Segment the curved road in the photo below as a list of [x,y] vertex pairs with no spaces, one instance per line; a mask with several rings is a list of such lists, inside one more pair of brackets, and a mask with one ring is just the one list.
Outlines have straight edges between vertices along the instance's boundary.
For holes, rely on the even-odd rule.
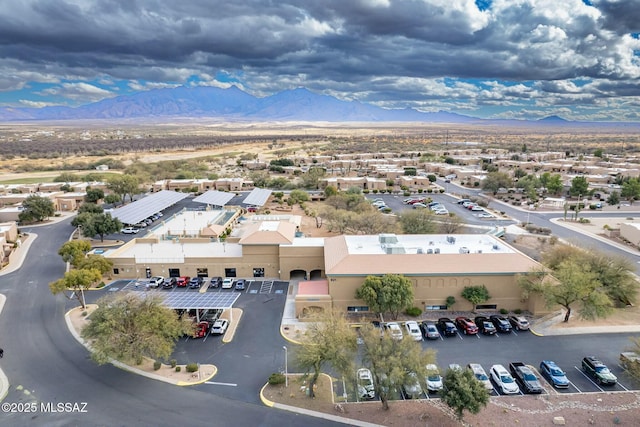
[[[324,419],[314,418],[218,396],[187,387],[179,387],[132,374],[110,365],[98,366],[90,360],[88,352],[69,333],[63,317],[69,305],[63,296],[52,296],[48,288],[49,282],[63,275],[65,266],[56,251],[66,241],[71,231],[68,219],[60,223],[31,229],[39,236],[32,244],[22,267],[14,272],[0,277],[0,292],[6,295],[6,302],[0,317],[0,346],[6,350],[0,364],[10,383],[10,390],[3,403],[36,403],[38,410],[34,413],[12,413],[0,412],[0,425],[23,426],[61,426],[65,425],[100,426],[110,425],[145,426],[206,425],[223,426],[316,426],[341,425]],[[87,403],[83,413],[44,413],[40,411],[40,402]]]

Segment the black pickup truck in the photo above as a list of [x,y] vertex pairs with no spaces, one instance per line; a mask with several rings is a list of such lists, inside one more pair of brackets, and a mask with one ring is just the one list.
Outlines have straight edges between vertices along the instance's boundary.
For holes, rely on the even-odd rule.
[[521,362],[511,362],[509,366],[510,371],[523,392],[529,394],[539,394],[543,392],[542,385],[534,373],[533,370]]

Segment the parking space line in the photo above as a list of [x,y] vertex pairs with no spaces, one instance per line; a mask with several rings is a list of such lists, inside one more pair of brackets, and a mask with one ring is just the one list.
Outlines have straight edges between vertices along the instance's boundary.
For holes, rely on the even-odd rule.
[[457,335],[462,341],[463,339],[461,335],[457,330],[456,333]]
[[480,334],[478,334],[476,333],[475,335],[477,339],[480,339]]
[[514,335],[518,336],[518,333],[514,330],[516,329],[512,329],[511,331]]
[[617,384],[621,387],[626,391],[631,391],[628,389],[624,386],[618,381]]
[[575,388],[578,392],[579,393],[583,393],[573,382],[569,381],[569,384]]
[[577,370],[588,380],[602,392],[604,392],[604,389],[603,389],[588,376],[579,368],[575,366],[573,367]]

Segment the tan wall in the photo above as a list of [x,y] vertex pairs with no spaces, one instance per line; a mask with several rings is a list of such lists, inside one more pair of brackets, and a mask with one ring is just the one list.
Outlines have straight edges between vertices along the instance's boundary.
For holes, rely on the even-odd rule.
[[620,236],[635,245],[640,245],[640,229],[633,225],[622,223],[620,226]]
[[8,226],[8,228],[3,233],[6,240],[6,241],[10,242],[14,242],[17,240],[18,232],[18,228],[16,223],[12,221],[4,223],[0,223],[0,225],[4,226]]
[[[422,309],[427,305],[444,305],[447,297],[453,295],[456,299],[456,304],[451,309],[459,311],[471,311],[472,305],[459,295],[465,287],[469,286],[486,285],[492,298],[484,304],[496,304],[498,309],[514,310],[518,308],[530,311],[535,314],[547,311],[543,304],[535,297],[525,301],[521,299],[522,292],[517,283],[514,275],[488,275],[486,276],[441,276],[419,277],[408,277],[414,285],[414,305]],[[366,277],[361,276],[347,277],[329,277],[329,292],[332,297],[334,306],[342,310],[346,310],[348,306],[365,306],[364,302],[355,298],[355,290],[361,286]]]
[[290,280],[290,271],[297,270],[304,270],[308,274],[314,270],[321,270],[324,278],[324,247],[309,247],[287,246],[282,246],[280,249],[280,278],[283,280]]
[[327,295],[314,296],[310,295],[305,295],[301,296],[295,296],[295,304],[296,318],[302,319],[311,311],[315,311],[321,308],[323,311],[327,311],[331,310],[332,304],[331,297]]

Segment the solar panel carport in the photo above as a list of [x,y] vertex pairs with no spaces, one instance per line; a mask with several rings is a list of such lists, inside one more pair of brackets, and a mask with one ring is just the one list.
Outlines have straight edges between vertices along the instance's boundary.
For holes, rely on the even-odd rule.
[[124,224],[135,224],[171,206],[189,196],[188,194],[166,190],[161,191],[150,195],[122,207],[114,209],[111,213],[111,217],[119,219]]
[[254,188],[248,196],[244,199],[242,203],[255,206],[262,206],[265,204],[272,192],[272,190],[258,188]]
[[234,193],[225,192],[214,190],[210,190],[195,198],[193,202],[203,203],[208,205],[219,206],[221,207],[226,205],[235,195]]

